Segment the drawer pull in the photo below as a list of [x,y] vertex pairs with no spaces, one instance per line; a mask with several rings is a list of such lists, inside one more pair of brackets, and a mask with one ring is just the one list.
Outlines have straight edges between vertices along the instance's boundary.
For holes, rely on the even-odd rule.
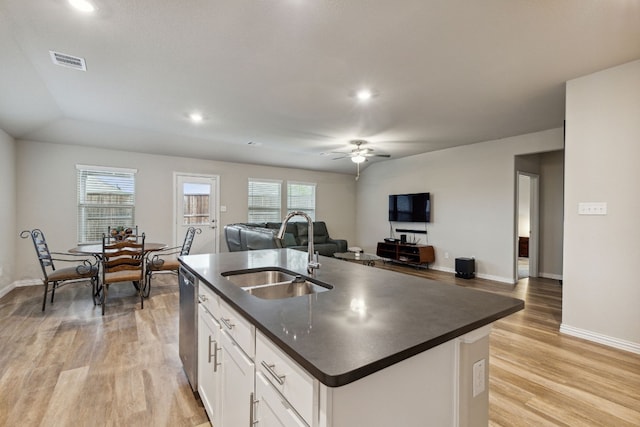
[[231,330],[235,325],[236,324],[231,323],[231,319],[229,318],[227,318],[221,317],[220,320],[225,326],[226,327]]
[[275,365],[273,364],[270,365],[266,363],[268,362],[262,361],[261,364],[267,371],[268,373],[274,377],[274,378],[278,383],[279,384],[283,386],[286,375],[279,375],[274,371]]

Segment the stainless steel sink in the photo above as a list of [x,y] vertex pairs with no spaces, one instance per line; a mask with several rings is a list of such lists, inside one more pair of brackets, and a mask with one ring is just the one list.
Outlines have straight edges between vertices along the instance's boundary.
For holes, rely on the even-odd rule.
[[316,280],[289,271],[278,269],[256,269],[252,270],[246,270],[226,272],[221,274],[228,280],[248,293],[262,299],[282,299],[318,293],[330,290],[332,286]]
[[237,286],[242,287],[249,287],[287,282],[293,281],[296,277],[294,274],[290,274],[279,270],[261,270],[257,271],[246,270],[244,271],[222,273],[228,280]]

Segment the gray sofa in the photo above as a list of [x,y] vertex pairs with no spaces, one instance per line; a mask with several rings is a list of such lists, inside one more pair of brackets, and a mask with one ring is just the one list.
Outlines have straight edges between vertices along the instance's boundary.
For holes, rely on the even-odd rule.
[[[229,224],[224,227],[225,237],[229,251],[233,252],[238,251],[279,248],[283,247],[306,251],[308,240],[308,226],[306,222],[291,222],[287,224],[285,235],[282,241],[275,237],[282,223],[268,222],[270,223],[245,223]],[[322,255],[331,256],[337,252],[346,252],[348,247],[346,239],[332,239],[329,235],[325,222],[318,221],[313,223],[314,229],[314,249]]]

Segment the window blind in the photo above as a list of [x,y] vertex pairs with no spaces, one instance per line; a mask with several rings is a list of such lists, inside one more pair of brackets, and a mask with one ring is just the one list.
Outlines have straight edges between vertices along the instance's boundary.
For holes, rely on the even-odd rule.
[[249,179],[248,186],[248,222],[254,223],[267,222],[277,222],[281,221],[281,181],[273,180],[267,180]]
[[[287,182],[287,212],[298,211],[302,211],[306,213],[315,221],[316,197],[316,183],[291,182]],[[295,218],[292,220],[302,220],[302,218],[293,217]]]
[[135,175],[138,170],[77,165],[78,233],[77,237],[78,243],[86,243],[101,241],[103,233],[107,233],[108,227],[135,227]]

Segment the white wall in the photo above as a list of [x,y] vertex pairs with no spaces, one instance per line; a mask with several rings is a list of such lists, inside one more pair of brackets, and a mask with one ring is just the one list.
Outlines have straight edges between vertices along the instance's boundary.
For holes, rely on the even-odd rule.
[[[433,268],[454,272],[454,258],[475,256],[478,276],[510,283],[514,283],[516,275],[515,268],[515,156],[561,149],[563,145],[563,129],[553,129],[540,132],[444,150],[373,164],[362,173],[357,189],[357,221],[358,239],[356,243],[367,251],[375,252],[377,242],[389,235],[388,210],[388,194],[430,191],[432,199],[432,222],[428,224],[428,243],[434,246],[436,253],[436,261]],[[421,228],[422,224],[403,224],[401,228]],[[420,238],[425,242],[424,235],[415,235]]]
[[[565,171],[565,203],[563,297],[563,314],[562,331],[640,352],[640,286],[638,276],[638,261],[640,257],[640,227],[638,227],[640,207],[640,94],[640,60],[569,81],[567,85]],[[608,202],[607,216],[586,216],[577,214],[579,202]]]
[[[355,181],[352,175],[317,172],[302,170],[135,153],[76,146],[23,141],[18,141],[16,145],[17,205],[17,230],[39,228],[45,232],[48,242],[53,250],[66,250],[76,245],[76,164],[97,165],[138,169],[136,180],[136,222],[152,241],[173,242],[173,171],[220,175],[220,204],[227,206],[227,212],[220,214],[220,250],[226,251],[222,226],[229,223],[247,222],[247,185],[249,177],[300,181],[317,183],[317,219],[326,221],[331,236],[335,238],[346,238],[351,245],[355,237]],[[32,245],[18,238],[16,279],[28,279],[40,277]]]
[[3,238],[0,238],[0,296],[4,295],[8,290],[14,279],[15,251],[15,244],[18,233],[16,226],[16,193],[15,184],[16,180],[15,167],[15,142],[10,136],[0,129],[0,196],[3,200],[0,204],[0,222],[4,231],[0,234]]
[[562,253],[563,249],[563,225],[564,203],[564,151],[554,151],[540,154],[540,202],[539,235],[540,244],[538,273],[540,277],[562,279],[563,261]]

